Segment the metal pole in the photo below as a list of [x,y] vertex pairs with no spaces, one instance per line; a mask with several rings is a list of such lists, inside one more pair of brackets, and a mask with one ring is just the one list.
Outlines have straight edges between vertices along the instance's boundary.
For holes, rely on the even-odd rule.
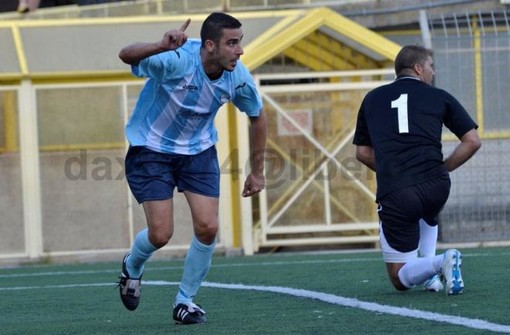
[[419,13],[419,21],[422,38],[423,44],[423,46],[429,49],[432,49],[432,44],[431,33],[429,28],[427,14],[425,10],[420,10]]

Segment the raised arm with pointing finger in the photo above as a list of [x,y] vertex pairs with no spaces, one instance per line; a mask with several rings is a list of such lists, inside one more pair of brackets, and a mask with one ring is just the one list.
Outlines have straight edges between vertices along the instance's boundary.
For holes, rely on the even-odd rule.
[[142,60],[153,55],[163,52],[176,49],[182,46],[187,41],[188,37],[185,32],[191,21],[190,19],[187,19],[185,23],[178,29],[174,29],[166,32],[161,40],[161,41],[153,43],[143,43],[141,42],[130,45],[122,49],[119,54],[120,59],[125,63],[131,65],[137,65]]

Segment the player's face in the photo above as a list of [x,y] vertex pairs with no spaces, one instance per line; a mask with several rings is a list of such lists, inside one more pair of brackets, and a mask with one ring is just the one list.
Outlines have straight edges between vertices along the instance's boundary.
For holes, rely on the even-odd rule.
[[431,56],[428,56],[427,59],[423,65],[421,71],[420,76],[422,81],[427,83],[432,85],[435,74],[434,65],[434,64]]
[[223,35],[218,44],[216,50],[216,55],[217,61],[221,67],[225,70],[229,71],[233,71],[240,57],[244,52],[241,46],[241,41],[243,37],[243,33],[241,29],[223,29]]

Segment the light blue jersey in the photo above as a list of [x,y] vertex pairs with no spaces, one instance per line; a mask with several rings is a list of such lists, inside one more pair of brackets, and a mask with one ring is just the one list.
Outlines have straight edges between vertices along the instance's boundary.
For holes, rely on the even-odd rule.
[[136,66],[132,66],[132,71],[135,76],[149,78],[143,87],[132,115],[126,127],[126,136],[132,146],[144,146],[156,152],[190,155],[200,153],[215,144],[218,139],[217,131],[214,125],[214,119],[219,108],[230,100],[240,110],[251,116],[258,116],[262,107],[262,101],[256,89],[252,76],[246,67],[239,60],[233,72],[224,71],[221,77],[215,80],[210,80],[203,69],[200,54],[200,40],[190,39],[179,49],[158,54],[144,59]]

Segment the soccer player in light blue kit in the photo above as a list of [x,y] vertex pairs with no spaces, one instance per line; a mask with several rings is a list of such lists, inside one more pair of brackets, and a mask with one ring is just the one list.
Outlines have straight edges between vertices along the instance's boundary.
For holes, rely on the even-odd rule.
[[267,132],[267,121],[262,109],[262,102],[249,71],[239,60],[243,52],[241,45],[243,34],[240,22],[232,16],[222,13],[211,13],[202,24],[200,40],[188,39],[185,31],[190,23],[189,18],[180,29],[167,31],[161,41],[154,43],[136,43],[122,49],[119,54],[122,61],[130,65],[135,76],[149,78],[141,92],[132,116],[126,128],[126,135],[130,144],[126,159],[126,175],[131,190],[137,201],[143,205],[148,227],[138,233],[129,252],[124,257],[119,285],[121,299],[125,307],[130,310],[137,309],[141,293],[141,279],[145,263],[155,251],[168,243],[173,233],[173,193],[175,188],[184,193],[191,210],[194,234],[184,265],[183,276],[175,299],[173,318],[177,323],[194,324],[206,322],[205,311],[192,301],[209,269],[218,229],[219,187],[220,171],[215,147],[218,137],[214,122],[215,115],[222,105],[231,102],[241,111],[247,114],[250,120],[251,171],[244,184],[243,196],[251,196],[261,191],[264,187],[263,163]]

